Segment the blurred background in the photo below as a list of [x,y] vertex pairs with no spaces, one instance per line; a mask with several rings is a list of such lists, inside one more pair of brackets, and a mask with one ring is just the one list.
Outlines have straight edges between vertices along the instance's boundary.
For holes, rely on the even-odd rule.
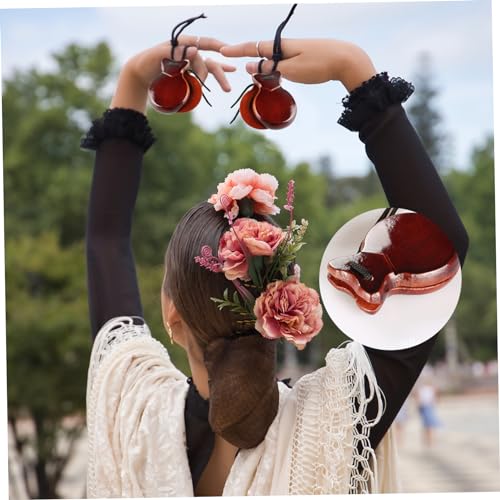
[[[271,39],[278,24],[286,17],[290,4],[272,5],[0,10],[2,49],[7,371],[10,499],[85,497],[86,450],[85,421],[85,389],[91,341],[87,307],[84,244],[86,212],[94,154],[78,149],[81,136],[109,104],[120,66],[133,54],[167,39],[175,23],[202,12],[208,16],[186,32],[217,37],[228,42]],[[459,307],[442,332],[430,361],[398,417],[397,428],[405,492],[499,491],[497,335],[496,314],[491,15],[489,0],[464,1],[361,4],[300,4],[285,30],[283,37],[338,38],[352,41],[367,50],[378,69],[413,82],[417,90],[404,106],[444,181],[471,237]],[[159,306],[163,253],[177,221],[187,209],[212,194],[228,172],[243,167],[271,173],[280,180],[279,198],[284,200],[288,178],[296,179],[296,215],[310,222],[299,262],[305,283],[318,289],[318,270],[323,250],[336,230],[355,215],[387,204],[375,172],[355,134],[337,125],[346,91],[337,81],[314,87],[283,82],[298,102],[298,117],[286,130],[257,132],[238,122],[228,125],[234,111],[228,108],[250,80],[242,61],[233,61],[240,71],[228,76],[234,92],[225,96],[210,79],[212,109],[202,101],[193,114],[166,116],[150,111],[148,117],[158,141],[145,156],[145,167],[134,219],[133,241],[145,314],[154,336],[166,344]],[[300,355],[288,346],[280,348],[280,374],[294,379],[322,365],[326,352],[346,339],[325,314],[325,330]],[[187,374],[188,364],[182,351],[166,343],[175,364]]]

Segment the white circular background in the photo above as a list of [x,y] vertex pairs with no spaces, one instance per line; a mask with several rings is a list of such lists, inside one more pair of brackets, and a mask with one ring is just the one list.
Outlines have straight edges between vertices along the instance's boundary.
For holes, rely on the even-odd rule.
[[[461,270],[442,288],[427,294],[413,295],[393,294],[386,298],[381,308],[374,314],[366,313],[358,307],[352,296],[335,288],[328,280],[327,264],[332,258],[356,254],[360,243],[365,237],[370,228],[375,224],[384,208],[368,211],[351,219],[335,233],[326,248],[320,266],[319,281],[321,297],[328,314],[332,320],[345,335],[369,347],[385,350],[396,350],[416,346],[427,340],[440,330],[450,318],[457,305],[461,288]],[[399,209],[397,213],[412,212],[409,210]]]

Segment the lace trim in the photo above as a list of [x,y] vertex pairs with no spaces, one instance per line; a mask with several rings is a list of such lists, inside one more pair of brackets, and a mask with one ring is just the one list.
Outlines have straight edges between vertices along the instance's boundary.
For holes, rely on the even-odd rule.
[[[369,438],[370,430],[380,419],[385,407],[383,394],[376,384],[375,376],[368,357],[361,344],[350,342],[345,349],[332,349],[326,357],[327,366],[303,377],[297,384],[297,415],[296,426],[292,437],[291,466],[289,480],[289,494],[297,495],[357,493],[373,493],[378,492],[377,466],[375,453],[370,444]],[[377,398],[378,406],[378,415],[370,422],[366,417],[366,407],[373,398]],[[365,378],[368,382],[366,393]]]
[[404,102],[411,96],[415,89],[412,83],[410,83],[401,78],[397,77],[389,78],[387,72],[382,72],[375,75],[355,89],[347,96],[342,99],[342,103],[345,109],[342,114],[337,123],[352,131],[359,131],[363,123],[375,114],[385,110],[390,105]]
[[126,108],[112,108],[105,111],[102,117],[93,121],[92,125],[87,133],[81,140],[80,147],[84,149],[97,150],[102,141],[108,138],[122,138],[127,139],[141,148],[145,153],[156,140],[149,125],[148,121],[145,115],[135,110]]
[[[321,445],[318,425],[310,425],[311,421],[316,423],[321,399],[321,387],[318,380],[318,372],[325,370],[320,368],[317,372],[303,376],[298,384],[297,393],[298,406],[295,429],[293,434],[289,483],[289,495],[296,495],[319,494],[320,486],[316,484],[317,456],[317,444]],[[305,405],[308,398],[313,404]],[[310,490],[305,485],[312,486]]]
[[[88,380],[89,386],[93,385],[98,370],[109,353],[118,346],[131,339],[139,337],[152,337],[149,327],[140,316],[124,316],[112,318],[106,322],[98,333],[93,345],[91,358],[88,375]],[[144,324],[135,324],[133,319],[140,319]]]

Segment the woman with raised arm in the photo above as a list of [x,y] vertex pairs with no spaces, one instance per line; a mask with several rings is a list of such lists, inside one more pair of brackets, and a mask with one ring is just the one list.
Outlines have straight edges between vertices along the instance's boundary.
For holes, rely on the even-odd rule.
[[[140,181],[143,154],[155,142],[145,115],[149,85],[159,76],[160,61],[172,49],[167,42],[133,56],[122,69],[110,108],[93,124],[81,145],[96,152],[86,232],[90,315],[94,342],[89,370],[87,408],[89,446],[88,497],[320,494],[399,491],[391,425],[425,363],[437,336],[414,348],[389,352],[365,348],[354,342],[329,352],[324,367],[302,378],[291,388],[276,379],[276,342],[259,335],[254,326],[241,335],[233,315],[225,309],[220,310],[209,297],[219,297],[232,283],[221,273],[213,273],[194,262],[204,244],[216,249],[230,225],[224,213],[205,200],[182,216],[167,247],[161,295],[164,325],[172,340],[185,348],[193,376],[188,378],[174,367],[164,347],[151,337],[141,307],[130,238],[133,211]],[[283,59],[278,67],[284,79],[311,84],[338,80],[350,94],[344,101],[345,110],[339,123],[358,133],[377,171],[390,205],[418,211],[437,223],[450,238],[463,265],[468,243],[467,235],[439,177],[401,105],[413,91],[411,84],[376,71],[368,55],[354,44],[336,40],[282,40]],[[258,57],[255,41],[229,46],[212,38],[182,35],[174,52],[178,58],[188,45],[187,56],[203,81],[210,72],[226,92],[230,89],[224,73],[235,68],[200,56],[202,50],[216,51],[227,57]],[[271,59],[273,42],[260,42],[259,55]],[[256,63],[247,64],[248,73],[256,72]],[[271,60],[261,70],[270,71]]]

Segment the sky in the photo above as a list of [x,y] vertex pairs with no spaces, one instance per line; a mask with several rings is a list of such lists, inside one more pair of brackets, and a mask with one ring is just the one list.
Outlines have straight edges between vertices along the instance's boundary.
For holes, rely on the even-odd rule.
[[[463,169],[468,166],[471,152],[493,129],[491,17],[490,0],[395,3],[300,4],[283,32],[285,38],[334,38],[351,41],[362,47],[371,57],[378,71],[388,71],[390,75],[411,81],[415,74],[419,54],[426,50],[431,54],[435,83],[440,92],[435,104],[443,119],[443,129],[450,138],[447,155],[452,166]],[[216,37],[228,43],[272,39],[277,26],[287,15],[290,3],[256,5],[186,5],[179,7],[129,7],[18,9],[0,10],[2,77],[8,79],[15,69],[25,69],[34,66],[43,69],[52,67],[51,54],[74,42],[90,46],[104,39],[108,43],[120,64],[135,53],[169,38],[172,27],[179,21],[204,12],[208,18],[188,28],[187,33]],[[335,175],[358,175],[367,172],[369,162],[356,133],[348,131],[336,123],[343,110],[341,100],[348,93],[338,81],[317,85],[305,85],[284,81],[283,85],[295,98],[298,109],[296,121],[287,129],[263,131],[264,135],[277,143],[291,165],[303,160],[313,162],[323,155],[332,157]],[[247,59],[231,60],[238,68],[238,72],[228,75],[233,91],[228,95],[219,90],[214,80],[206,82],[212,89],[210,96],[213,108],[202,101],[194,112],[194,120],[209,131],[228,124],[234,114],[230,106],[239,94],[252,80],[243,68]]]

